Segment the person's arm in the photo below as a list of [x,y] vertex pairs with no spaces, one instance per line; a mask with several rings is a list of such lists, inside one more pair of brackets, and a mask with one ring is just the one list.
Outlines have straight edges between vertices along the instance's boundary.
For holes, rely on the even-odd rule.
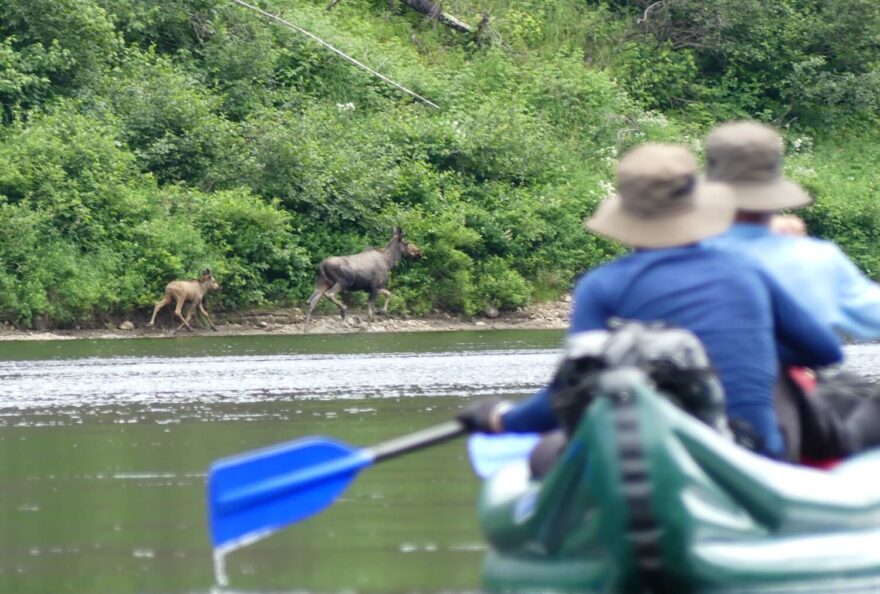
[[872,281],[836,246],[831,245],[831,253],[835,277],[833,281],[840,315],[835,321],[835,330],[851,337],[866,340],[880,338],[880,285]]
[[831,328],[821,323],[810,313],[798,304],[772,277],[769,273],[759,270],[769,290],[773,311],[776,339],[779,351],[779,357],[782,364],[811,367],[820,367],[834,364],[842,361],[843,353],[839,339]]
[[[501,415],[501,430],[515,432],[548,431],[558,427],[558,422],[550,403],[550,390],[548,384],[530,397],[517,403]],[[574,290],[573,305],[568,334],[606,328],[608,317],[612,314],[605,305],[597,275],[583,277]]]
[[516,403],[501,415],[499,430],[517,433],[544,432],[558,428],[558,422],[550,402],[550,393],[549,386],[545,386],[531,396]]

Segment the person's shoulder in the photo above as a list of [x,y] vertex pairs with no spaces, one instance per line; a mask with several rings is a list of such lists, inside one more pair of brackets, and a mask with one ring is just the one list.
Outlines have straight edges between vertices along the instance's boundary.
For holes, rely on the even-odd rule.
[[803,237],[791,237],[799,248],[808,249],[816,253],[821,253],[836,256],[846,257],[842,249],[835,243],[829,240],[807,236]]
[[745,282],[749,284],[766,284],[773,281],[773,276],[765,263],[753,252],[749,250],[731,250],[713,243],[713,244],[702,246],[710,265],[724,270],[725,276],[732,282],[740,283]]
[[642,254],[637,251],[633,251],[621,255],[613,259],[585,272],[582,278],[594,276],[602,276],[615,273],[632,265],[633,262],[637,262]]
[[759,264],[757,260],[748,253],[728,249],[725,245],[714,243],[704,243],[699,246],[699,252],[702,258],[736,267],[741,265],[747,267],[757,266]]
[[786,244],[788,248],[785,252],[790,260],[808,263],[811,268],[825,267],[830,269],[851,264],[851,260],[837,244],[831,241],[814,237],[805,236],[803,237],[786,237]]
[[620,258],[607,262],[586,271],[576,280],[576,287],[581,287],[599,282],[603,279],[613,275],[613,270],[619,267]]
[[634,262],[638,262],[638,252],[632,252],[600,265],[583,273],[577,281],[575,285],[575,293],[583,293],[593,291],[600,287],[606,287],[616,285],[620,280],[633,274],[632,269]]

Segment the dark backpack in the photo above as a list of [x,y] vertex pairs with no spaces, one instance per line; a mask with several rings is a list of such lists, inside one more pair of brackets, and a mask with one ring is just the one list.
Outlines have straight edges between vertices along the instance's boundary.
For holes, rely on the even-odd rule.
[[628,366],[637,367],[646,373],[656,388],[678,406],[708,425],[724,433],[729,433],[725,414],[723,389],[702,344],[696,336],[688,330],[666,326],[660,323],[647,324],[633,321],[612,320],[610,331],[592,331],[570,335],[566,345],[565,355],[552,381],[550,399],[561,427],[569,436],[574,432],[584,412],[596,396],[597,380],[602,370]]

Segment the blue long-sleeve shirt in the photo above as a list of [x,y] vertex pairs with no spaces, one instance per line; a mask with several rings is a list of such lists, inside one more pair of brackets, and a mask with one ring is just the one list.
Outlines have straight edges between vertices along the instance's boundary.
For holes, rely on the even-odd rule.
[[[576,285],[569,333],[606,328],[609,317],[646,321],[659,321],[690,330],[702,341],[725,390],[728,417],[747,420],[763,439],[767,453],[777,457],[784,450],[773,403],[773,392],[780,357],[788,365],[821,366],[839,362],[842,357],[841,345],[834,333],[805,310],[757,263],[723,250],[702,245],[682,247],[639,251],[598,268],[583,277]],[[556,428],[557,422],[550,405],[548,388],[544,388],[505,413],[501,419],[505,430],[516,432],[544,431]]]
[[709,245],[749,255],[760,262],[783,287],[821,322],[828,325],[841,335],[859,339],[880,339],[880,285],[867,278],[847,256],[833,242],[807,237],[795,237],[773,233],[766,225],[737,223],[728,232],[709,241]]

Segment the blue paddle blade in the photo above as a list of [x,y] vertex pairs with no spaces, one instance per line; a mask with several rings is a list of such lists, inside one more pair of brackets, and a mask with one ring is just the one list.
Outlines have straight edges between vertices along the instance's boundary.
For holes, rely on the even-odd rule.
[[470,460],[476,474],[482,478],[488,478],[504,466],[518,460],[528,459],[530,454],[540,439],[540,435],[533,433],[524,434],[514,433],[491,434],[475,433],[468,439],[468,451]]
[[275,446],[219,460],[212,465],[208,479],[209,517],[213,546],[218,548],[261,537],[315,514],[329,505],[343,492],[359,471],[373,462],[373,456],[369,450],[356,450],[345,444],[325,438],[318,437],[292,441]]

